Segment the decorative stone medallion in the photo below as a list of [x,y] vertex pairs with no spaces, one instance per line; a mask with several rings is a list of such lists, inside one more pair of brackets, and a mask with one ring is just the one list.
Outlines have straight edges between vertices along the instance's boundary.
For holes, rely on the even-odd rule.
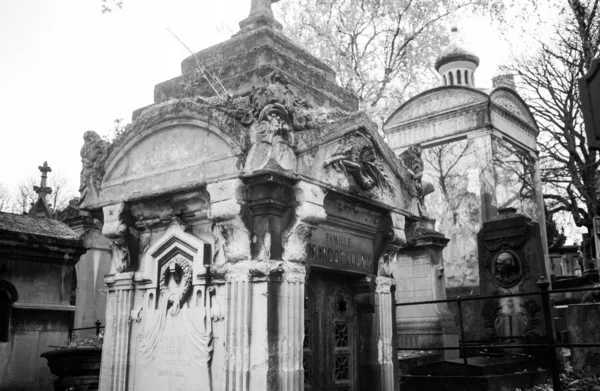
[[509,288],[516,285],[520,281],[522,274],[522,265],[518,256],[511,251],[500,251],[495,257],[492,262],[491,272],[493,277],[497,284],[505,288]]

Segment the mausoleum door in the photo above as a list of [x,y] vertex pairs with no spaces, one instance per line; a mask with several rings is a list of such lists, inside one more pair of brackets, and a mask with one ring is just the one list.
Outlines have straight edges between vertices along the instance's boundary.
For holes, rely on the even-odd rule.
[[357,322],[352,289],[340,276],[332,273],[322,273],[313,270],[306,288],[305,311],[305,336],[303,354],[303,362],[305,374],[305,390],[337,390],[344,391],[357,390],[359,381],[357,368],[358,364],[357,352]]

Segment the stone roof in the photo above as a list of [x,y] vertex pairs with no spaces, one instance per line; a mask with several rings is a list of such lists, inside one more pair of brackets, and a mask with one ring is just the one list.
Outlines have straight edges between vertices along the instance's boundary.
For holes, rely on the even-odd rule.
[[65,224],[57,220],[41,218],[34,218],[29,216],[10,213],[0,212],[0,235],[9,232],[23,234],[27,234],[65,240],[79,240],[79,235]]

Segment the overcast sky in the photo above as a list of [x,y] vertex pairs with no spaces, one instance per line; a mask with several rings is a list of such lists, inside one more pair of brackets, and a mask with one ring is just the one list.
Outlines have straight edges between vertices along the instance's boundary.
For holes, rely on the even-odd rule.
[[[194,52],[227,39],[249,12],[250,0],[126,0],[123,9],[106,14],[101,14],[101,0],[0,0],[0,114],[2,119],[0,143],[0,181],[13,190],[18,182],[32,175],[39,175],[37,168],[45,159],[52,168],[65,174],[74,194],[79,185],[80,149],[83,143],[82,136],[87,129],[106,135],[116,117],[130,122],[132,111],[152,103],[154,85],[180,74],[180,64],[189,52],[167,32],[166,27],[175,32]],[[509,46],[499,33],[488,21],[471,20],[458,24],[464,44],[480,56],[481,63],[476,75],[478,87],[491,86],[490,80],[509,53]]]

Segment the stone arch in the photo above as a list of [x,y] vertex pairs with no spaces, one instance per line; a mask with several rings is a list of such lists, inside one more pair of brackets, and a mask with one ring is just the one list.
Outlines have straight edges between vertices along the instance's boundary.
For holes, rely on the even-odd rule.
[[442,112],[458,107],[463,107],[468,105],[487,102],[489,98],[487,94],[483,92],[469,87],[461,86],[447,86],[432,89],[424,92],[410,99],[399,107],[386,121],[384,125],[384,129],[390,129],[396,126],[424,116]]
[[18,301],[18,292],[16,288],[9,282],[4,280],[0,280],[0,290],[7,292],[9,298],[12,304],[13,303]]
[[[193,118],[185,117],[164,120],[149,126],[132,127],[117,147],[114,147],[105,164],[106,169],[101,186],[101,198],[110,202],[123,202],[134,198],[140,194],[154,194],[168,192],[188,187],[196,187],[221,177],[239,174],[241,168],[238,162],[238,157],[242,152],[240,145],[245,134],[234,125],[226,132],[207,116],[196,114]],[[236,139],[227,132],[238,132],[240,138]]]

